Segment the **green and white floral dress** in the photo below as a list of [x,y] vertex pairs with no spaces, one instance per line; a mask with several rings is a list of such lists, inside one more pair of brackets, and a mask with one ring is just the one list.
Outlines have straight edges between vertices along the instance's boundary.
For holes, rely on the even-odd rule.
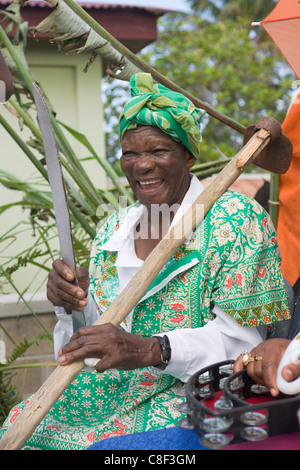
[[[274,322],[289,319],[286,293],[280,269],[280,258],[275,231],[267,213],[253,200],[240,194],[229,191],[214,204],[201,225],[193,233],[190,239],[173,254],[141,302],[136,307],[131,318],[131,332],[144,336],[184,329],[192,330],[213,325],[215,320],[212,308],[213,302],[246,332],[266,324],[271,328]],[[175,426],[181,415],[175,408],[182,399],[177,393],[185,384],[173,375],[162,373],[153,367],[130,371],[111,370],[101,373],[83,370],[55,404],[26,444],[24,448],[53,449],[84,449],[96,441],[113,436]],[[114,299],[119,291],[116,263],[117,253],[101,248],[123,224],[129,209],[125,209],[110,217],[95,239],[91,256],[91,293],[100,314]],[[0,437],[28,402],[30,398],[12,410],[1,431]],[[205,366],[200,362],[198,370]],[[221,357],[225,360],[234,357]],[[214,343],[217,347],[218,336]]]

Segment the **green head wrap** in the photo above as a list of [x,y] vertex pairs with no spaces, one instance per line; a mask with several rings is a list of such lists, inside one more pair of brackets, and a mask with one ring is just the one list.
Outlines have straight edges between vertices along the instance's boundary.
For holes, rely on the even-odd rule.
[[120,123],[119,128],[121,142],[127,130],[135,129],[139,125],[150,125],[159,128],[178,142],[182,142],[185,146],[197,159],[200,154],[200,145],[201,139],[200,126],[201,120],[205,112],[196,108],[190,100],[180,93],[172,91],[160,84],[154,84],[151,74],[141,73],[132,76],[130,81],[131,87],[131,98],[125,106],[120,118]]

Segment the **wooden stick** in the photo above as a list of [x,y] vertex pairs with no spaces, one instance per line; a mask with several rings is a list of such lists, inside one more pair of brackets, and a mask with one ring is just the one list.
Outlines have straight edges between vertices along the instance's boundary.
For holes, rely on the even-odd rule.
[[[270,141],[270,133],[261,128],[249,141],[246,145],[228,164],[215,179],[210,186],[205,189],[182,218],[160,242],[147,258],[140,269],[126,288],[95,323],[95,326],[109,322],[117,326],[122,322],[143,296],[172,254],[182,243],[195,227],[199,225],[212,206],[224,193],[240,175],[255,159]],[[8,429],[0,442],[0,450],[6,450],[21,449],[41,421],[64,391],[81,371],[84,366],[84,362],[80,361],[67,366],[58,366],[41,387],[23,411]]]

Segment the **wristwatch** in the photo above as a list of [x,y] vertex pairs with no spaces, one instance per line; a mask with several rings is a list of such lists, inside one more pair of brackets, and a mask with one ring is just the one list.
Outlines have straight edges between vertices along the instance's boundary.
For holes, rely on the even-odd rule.
[[156,335],[152,337],[154,337],[158,339],[159,340],[162,352],[161,355],[161,362],[153,367],[163,370],[166,368],[169,363],[171,359],[171,350],[170,343],[169,339],[167,335],[161,336]]

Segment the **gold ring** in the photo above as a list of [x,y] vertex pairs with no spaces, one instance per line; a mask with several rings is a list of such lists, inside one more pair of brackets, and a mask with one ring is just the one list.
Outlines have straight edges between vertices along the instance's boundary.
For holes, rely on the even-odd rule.
[[263,357],[256,355],[253,356],[252,354],[245,351],[244,350],[241,354],[243,358],[243,363],[244,367],[247,367],[247,365],[253,362],[257,361],[261,361]]
[[243,355],[243,364],[245,367],[252,362],[254,362],[255,359],[250,353],[246,352]]

